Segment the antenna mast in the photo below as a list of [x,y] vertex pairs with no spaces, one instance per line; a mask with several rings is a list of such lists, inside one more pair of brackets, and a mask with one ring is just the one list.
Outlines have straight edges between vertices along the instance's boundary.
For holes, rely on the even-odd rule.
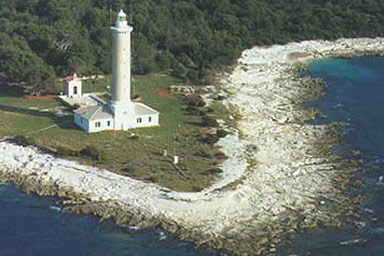
[[111,26],[112,23],[112,4],[110,4],[109,7],[109,22]]

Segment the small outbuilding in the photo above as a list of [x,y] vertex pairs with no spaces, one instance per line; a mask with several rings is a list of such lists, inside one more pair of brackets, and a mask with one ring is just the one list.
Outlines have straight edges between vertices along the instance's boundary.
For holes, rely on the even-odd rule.
[[82,81],[80,77],[79,78],[75,72],[73,75],[74,76],[68,76],[63,79],[63,91],[64,95],[70,98],[78,97],[82,97]]

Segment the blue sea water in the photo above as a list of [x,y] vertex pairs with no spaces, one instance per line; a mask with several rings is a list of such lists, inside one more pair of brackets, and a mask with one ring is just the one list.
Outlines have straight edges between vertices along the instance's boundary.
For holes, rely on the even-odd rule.
[[347,59],[340,58],[317,60],[310,63],[309,74],[315,77],[322,77],[327,84],[325,96],[309,104],[318,108],[326,115],[323,121],[330,121],[343,122],[343,130],[345,137],[337,151],[339,153],[355,150],[362,151],[363,170],[359,175],[363,182],[362,194],[369,196],[361,212],[363,216],[362,223],[356,223],[358,228],[349,226],[342,229],[323,229],[315,232],[299,234],[290,253],[294,255],[331,256],[364,256],[369,255],[379,256],[384,255],[384,57],[363,57]]
[[[340,229],[321,229],[314,232],[299,233],[292,245],[280,250],[279,255],[348,256],[384,255],[384,176],[381,183],[380,178],[384,173],[384,57],[363,57],[348,59],[332,59],[318,60],[311,63],[309,73],[313,76],[323,77],[327,84],[327,91],[325,96],[309,104],[320,109],[326,116],[323,121],[339,121],[345,124],[343,128],[346,136],[340,148],[361,150],[364,170],[360,175],[365,185],[362,192],[370,196],[362,210],[364,217],[357,229],[350,226]],[[63,214],[56,207],[56,198],[45,198],[25,194],[13,185],[4,184],[0,186],[0,256],[39,255],[111,255],[115,256],[142,255],[208,255],[217,255],[217,253],[196,249],[191,243],[181,242],[157,228],[133,230],[128,227],[115,225],[110,221],[99,222],[96,218],[84,215]]]
[[56,203],[58,199],[49,197],[41,197],[26,194],[16,187],[10,184],[2,184],[0,188],[0,256],[105,256],[168,255],[173,256],[184,255],[188,256],[205,255],[214,255],[214,253],[196,249],[191,243],[181,242],[158,228],[135,230],[127,226],[116,225],[109,221],[100,222],[93,216],[68,214],[61,213]]

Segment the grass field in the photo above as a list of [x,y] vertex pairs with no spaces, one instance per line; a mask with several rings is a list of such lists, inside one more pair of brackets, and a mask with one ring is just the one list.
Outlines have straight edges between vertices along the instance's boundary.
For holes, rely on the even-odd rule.
[[[214,155],[220,153],[218,149],[202,142],[198,137],[202,134],[207,133],[208,129],[201,126],[201,120],[199,116],[186,114],[184,102],[178,97],[163,95],[158,91],[168,89],[170,85],[179,84],[179,80],[164,74],[151,74],[153,75],[134,77],[134,94],[139,94],[142,102],[160,111],[160,127],[132,130],[128,132],[104,132],[92,134],[88,134],[79,129],[72,124],[72,113],[66,109],[54,98],[26,98],[21,94],[0,85],[0,136],[26,135],[34,139],[38,146],[55,152],[58,147],[66,147],[76,151],[79,151],[90,145],[105,149],[107,156],[104,162],[95,162],[89,158],[79,157],[70,157],[86,164],[91,164],[138,179],[151,181],[175,190],[184,191],[197,191],[206,187],[217,177],[217,173],[213,170],[223,159]],[[88,81],[84,87],[85,92],[100,91],[105,91],[108,78],[94,82]],[[172,155],[180,156],[180,164],[176,167],[172,163]],[[165,151],[169,152],[167,156],[163,156]]]

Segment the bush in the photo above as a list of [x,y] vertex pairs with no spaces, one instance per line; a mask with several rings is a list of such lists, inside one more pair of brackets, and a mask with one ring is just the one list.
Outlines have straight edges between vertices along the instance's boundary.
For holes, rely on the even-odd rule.
[[204,115],[205,113],[195,106],[187,106],[186,111],[189,113],[187,114],[194,115]]
[[18,145],[24,146],[28,146],[32,145],[32,146],[36,145],[34,138],[25,136],[23,135],[19,135],[15,136],[12,140],[14,142]]
[[97,146],[90,145],[88,146],[79,153],[84,156],[89,157],[94,160],[101,162],[107,160],[107,155],[105,151]]
[[217,127],[219,125],[216,119],[208,116],[203,116],[202,119],[202,125],[208,127]]
[[225,155],[226,154],[220,151],[219,151],[215,153],[214,156],[215,157],[219,159],[224,159],[228,157]]
[[219,168],[214,168],[207,171],[211,174],[219,174],[223,172],[223,170]]
[[170,69],[172,66],[172,62],[174,57],[173,57],[171,53],[167,51],[162,51],[164,52],[160,52],[159,54],[155,56],[155,60],[160,70],[163,71]]
[[192,189],[193,192],[200,192],[205,188],[203,188],[199,186],[193,186]]
[[219,95],[214,98],[214,99],[218,101],[223,101],[225,98],[225,96],[221,95]]
[[213,169],[206,170],[200,173],[203,175],[206,175],[219,174],[223,172],[223,170],[219,168],[211,168]]
[[228,134],[228,132],[227,131],[222,129],[218,129],[216,132],[216,136],[220,138],[223,138],[227,136]]
[[57,147],[56,153],[60,156],[66,157],[69,156],[76,156],[80,153],[79,152],[67,147],[63,146],[58,146],[60,147]]
[[189,105],[190,106],[200,107],[204,107],[206,104],[201,96],[198,96],[194,95],[192,96],[186,97],[185,100],[185,104]]
[[203,139],[203,143],[204,142],[208,144],[212,145],[218,142],[219,140],[219,139],[216,135],[210,134],[206,135],[208,136],[203,137],[202,141]]
[[212,152],[209,150],[205,148],[202,148],[200,151],[195,153],[196,156],[200,156],[206,158],[212,158],[213,156]]

